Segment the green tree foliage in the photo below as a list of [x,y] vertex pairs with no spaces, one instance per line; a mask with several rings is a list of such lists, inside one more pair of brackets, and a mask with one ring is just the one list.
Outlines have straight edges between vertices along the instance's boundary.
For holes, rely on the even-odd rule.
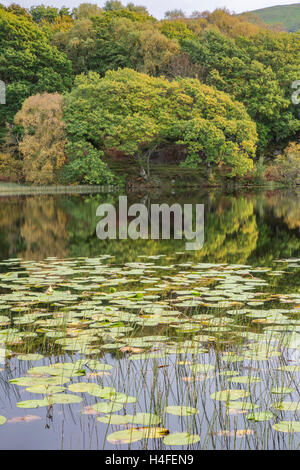
[[[251,169],[256,143],[255,121],[258,137],[258,156],[264,156],[269,146],[298,139],[300,128],[300,107],[291,102],[292,82],[299,80],[300,62],[300,32],[290,34],[269,29],[261,22],[253,24],[244,17],[232,14],[224,9],[218,9],[213,12],[194,12],[189,17],[180,10],[168,11],[164,20],[158,21],[150,15],[145,7],[113,0],[100,5],[85,2],[72,10],[41,5],[26,9],[14,3],[7,7],[0,5],[0,79],[6,83],[6,106],[0,106],[0,135],[3,143],[5,124],[13,122],[13,118],[27,98],[44,92],[66,94],[71,90],[75,75],[97,73],[78,78],[74,89],[67,99],[68,105],[66,113],[71,139],[67,146],[69,158],[64,176],[68,181],[109,181],[111,177],[103,161],[103,152],[113,148],[136,157],[146,169],[153,151],[169,144],[182,146],[186,152],[186,165],[221,165],[227,176],[242,175]],[[20,131],[15,127],[9,134],[12,144],[7,144],[2,148],[0,168],[11,162],[13,179],[19,179],[20,162],[9,154],[17,145],[13,138]],[[119,101],[113,105],[110,97],[113,92]],[[86,127],[85,133],[79,134]]]
[[59,9],[54,7],[40,5],[38,6],[32,6],[29,11],[34,21],[38,23],[44,20],[49,21],[47,22],[53,23],[55,19],[59,16]]
[[206,70],[206,83],[228,93],[237,100],[245,104],[250,115],[257,123],[260,147],[264,149],[271,141],[279,141],[295,134],[300,128],[300,117],[299,110],[291,102],[291,83],[299,77],[300,63],[300,35],[290,35],[283,33],[264,32],[247,38],[243,37],[231,38],[215,30],[206,30],[201,40],[182,40],[182,48],[189,54],[192,61],[201,64]]
[[102,159],[104,152],[95,148],[91,143],[84,140],[80,140],[75,142],[69,142],[66,146],[66,154],[68,157],[68,162],[62,172],[61,181],[65,183],[71,183],[92,184],[97,185],[118,183],[118,179],[112,172],[107,165]]
[[54,34],[52,40],[52,44],[65,53],[70,61],[72,62],[73,70],[76,75],[89,70],[89,66],[90,58],[93,54],[96,46],[96,37],[93,25],[93,23],[90,18],[84,16],[76,21],[72,28],[67,31],[60,31]]
[[73,9],[72,13],[75,20],[79,20],[89,18],[95,16],[101,16],[103,13],[103,9],[99,8],[96,4],[87,3],[83,3],[78,6],[78,7]]
[[65,124],[63,117],[64,99],[59,93],[53,94],[44,93],[31,96],[25,100],[20,111],[16,115],[14,121],[22,130],[22,134],[18,142],[18,151],[15,155],[14,161],[9,160],[9,154],[0,154],[0,168],[8,175],[7,164],[17,177],[21,173],[24,181],[29,183],[38,184],[78,183],[89,184],[113,183],[116,179],[101,158],[103,152],[97,150],[88,142],[67,142]]
[[169,19],[173,19],[184,18],[186,17],[185,13],[180,9],[174,9],[165,12],[165,18]]
[[29,12],[24,8],[23,9],[20,5],[13,3],[12,4],[5,8],[5,10],[12,13],[16,15],[25,16],[28,18],[31,18],[31,16]]
[[170,143],[176,143],[185,147],[187,152],[187,164],[222,164],[228,166],[228,176],[242,175],[252,167],[252,158],[255,154],[256,132],[255,125],[248,116],[243,105],[232,101],[228,95],[202,84],[196,79],[180,79],[170,82],[163,78],[156,78],[127,69],[115,71],[108,71],[103,79],[96,72],[90,72],[88,76],[82,75],[77,77],[72,91],[66,98],[66,107],[65,116],[67,135],[71,142],[86,142],[91,144],[94,149],[102,151],[117,150],[134,157],[144,165],[145,155],[149,161],[152,152]]
[[181,21],[175,20],[171,21],[165,21],[161,22],[160,27],[161,32],[171,39],[176,39],[179,41],[181,41],[185,39],[188,40],[195,40],[197,39],[197,35],[190,29],[186,23]]
[[49,44],[47,36],[31,19],[26,16],[13,14],[0,8],[0,77],[6,84],[6,106],[0,107],[0,126],[3,126],[5,121],[11,121],[14,115],[20,108],[23,101],[31,95],[45,91],[52,92],[63,92],[71,88],[73,79],[71,62],[67,58],[65,54],[59,51],[56,47]]
[[142,13],[140,14],[148,15],[148,12],[146,7],[142,6],[135,5],[135,4],[131,2],[126,5],[126,8],[120,1],[116,0],[107,0],[104,6],[104,9],[106,12],[111,11],[123,10],[126,9],[133,12]]
[[101,16],[78,20],[68,32],[61,32],[56,34],[53,39],[53,44],[66,53],[73,64],[74,71],[78,74],[85,71],[94,70],[103,76],[107,70],[129,67],[136,70],[156,75],[167,68],[168,63],[179,53],[178,42],[168,38],[158,30],[146,14],[125,9],[109,11]]
[[124,8],[122,2],[121,2],[117,0],[107,0],[104,6],[104,10],[106,11],[110,11],[121,10]]

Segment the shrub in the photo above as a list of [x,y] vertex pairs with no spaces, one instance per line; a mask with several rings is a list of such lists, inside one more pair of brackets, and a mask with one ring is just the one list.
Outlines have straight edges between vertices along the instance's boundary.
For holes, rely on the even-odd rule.
[[281,180],[290,185],[300,184],[300,143],[292,142],[285,148],[284,152],[276,157],[274,166],[277,171],[278,176],[281,177]]
[[98,151],[93,148],[91,144],[83,141],[79,141],[74,143],[68,143],[66,146],[66,151],[69,161],[69,162],[64,168],[61,177],[62,181],[66,183],[72,183],[95,184],[95,185],[102,184],[110,184],[116,182],[116,178],[105,163],[100,159],[104,155],[102,151]]

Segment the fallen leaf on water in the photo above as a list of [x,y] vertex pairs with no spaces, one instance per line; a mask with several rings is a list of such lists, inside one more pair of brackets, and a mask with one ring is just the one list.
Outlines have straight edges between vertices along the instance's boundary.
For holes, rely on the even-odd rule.
[[100,372],[91,372],[86,375],[87,378],[98,376],[109,376],[111,375],[110,372],[98,371]]
[[27,422],[29,422],[41,419],[41,417],[37,415],[25,415],[27,416],[19,417],[14,417],[7,420],[7,423]]
[[235,437],[240,438],[248,435],[252,435],[253,434],[253,430],[238,430],[234,431],[226,430],[222,430],[215,433],[220,436]]
[[254,431],[252,430],[237,430],[236,435],[238,437],[243,437],[247,435],[253,435]]
[[213,376],[205,375],[196,375],[198,376],[182,377],[182,379],[183,381],[188,382],[199,381],[203,381],[207,379],[212,377]]
[[122,352],[137,353],[145,351],[143,350],[145,349],[131,347],[127,346],[123,347],[121,347],[120,350]]
[[248,412],[248,410],[231,409],[230,409],[228,409],[227,412],[227,414],[237,415],[242,414],[244,414]]
[[96,415],[100,414],[100,413],[96,411],[93,407],[89,406],[88,406],[84,407],[84,408],[82,412],[82,414],[91,415]]

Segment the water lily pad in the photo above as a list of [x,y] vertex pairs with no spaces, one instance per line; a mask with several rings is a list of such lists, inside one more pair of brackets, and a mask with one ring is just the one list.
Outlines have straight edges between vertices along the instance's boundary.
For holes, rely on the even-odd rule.
[[4,424],[7,420],[6,417],[5,417],[1,415],[0,416],[0,426]]
[[300,432],[300,421],[280,421],[279,423],[273,424],[272,428],[273,427],[276,431],[291,433],[296,432]]
[[49,406],[49,403],[47,399],[40,399],[35,400],[27,400],[16,403],[16,406],[20,408],[36,408],[45,406]]
[[93,387],[93,386],[98,387],[95,383],[95,385],[90,383],[84,382],[78,382],[80,383],[75,383],[68,385],[68,389],[72,392],[79,393],[85,393],[90,391]]
[[274,387],[271,389],[271,393],[276,394],[288,394],[294,392],[295,389],[288,387],[281,386],[283,387],[277,386],[279,387]]
[[30,361],[34,361],[43,359],[44,356],[40,354],[34,353],[30,354],[20,354],[16,357],[20,360]]
[[159,424],[161,422],[161,418],[158,416],[152,413],[138,413],[134,415],[128,415],[128,419],[129,418],[131,423],[138,425],[148,426],[155,425]]
[[178,416],[187,416],[194,415],[199,413],[199,411],[197,408],[186,406],[168,406],[165,408],[165,412]]
[[169,434],[169,430],[165,428],[157,427],[139,427],[141,428],[136,428],[136,430],[143,433],[143,438],[148,439],[161,438],[168,434]]
[[76,395],[66,394],[55,394],[52,396],[48,397],[50,404],[67,404],[80,403],[82,400],[82,398]]
[[197,373],[198,372],[203,373],[208,372],[215,369],[215,366],[210,364],[208,364],[202,363],[204,364],[192,364],[189,366],[192,371],[193,372]]
[[[114,402],[127,404],[130,403],[135,403],[137,400],[137,398],[133,396],[125,395],[127,394],[116,392],[118,393],[113,393],[109,399]],[[103,398],[105,398],[104,396]]]
[[278,410],[287,411],[296,411],[300,410],[300,400],[299,402],[293,401],[280,401],[282,402],[278,402],[271,404],[271,407]]
[[137,430],[131,428],[126,430],[120,431],[115,432],[108,435],[107,440],[112,443],[115,444],[128,444],[142,440],[144,436],[143,432],[141,432]]
[[130,419],[129,421],[127,415],[115,415],[111,414],[109,415],[105,415],[97,418],[98,421],[106,424],[117,425],[124,425],[130,423]]
[[170,446],[182,446],[194,444],[200,441],[200,436],[196,434],[191,434],[187,432],[175,432],[177,433],[172,433],[165,436],[163,441],[165,445]]
[[271,412],[267,412],[267,411],[265,412],[256,412],[248,414],[246,417],[248,420],[261,421],[267,421],[275,417],[274,416]]
[[65,389],[65,387],[54,385],[48,384],[50,385],[44,385],[38,384],[30,387],[26,388],[26,392],[27,391],[31,393],[51,394],[63,392]]
[[232,389],[228,390],[224,390],[215,392],[209,396],[213,399],[221,401],[227,401],[238,400],[238,399],[247,397],[251,394],[250,393],[244,390],[235,390]]
[[119,411],[123,408],[123,405],[119,403],[114,402],[112,403],[101,402],[93,405],[92,408],[96,410],[97,412],[104,413],[104,414],[111,413]]
[[261,379],[258,377],[244,376],[240,376],[238,377],[234,377],[229,379],[229,382],[246,384],[250,384],[257,383],[261,382]]
[[101,363],[98,361],[94,360],[90,360],[85,364],[91,369],[101,371],[107,371],[113,369],[113,366],[112,366],[108,364]]

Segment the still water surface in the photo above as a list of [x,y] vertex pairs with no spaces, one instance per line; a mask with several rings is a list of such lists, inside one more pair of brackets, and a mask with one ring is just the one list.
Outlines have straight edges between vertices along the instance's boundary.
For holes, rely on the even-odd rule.
[[148,207],[153,203],[205,204],[205,242],[202,250],[186,252],[184,240],[98,240],[95,232],[97,223],[96,210],[100,203],[118,203],[118,195],[111,194],[9,197],[0,199],[0,361],[1,371],[0,414],[7,419],[0,428],[2,449],[293,449],[299,448],[300,301],[300,195],[283,191],[229,194],[199,192],[129,196],[129,203],[143,202]]

